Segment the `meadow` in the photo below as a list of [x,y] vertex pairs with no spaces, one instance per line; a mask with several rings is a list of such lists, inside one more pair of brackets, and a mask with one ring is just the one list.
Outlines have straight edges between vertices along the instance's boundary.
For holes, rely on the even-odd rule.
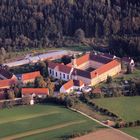
[[63,139],[65,136],[70,135],[76,133],[83,133],[91,130],[94,131],[104,127],[85,117],[62,106],[51,105],[49,104],[47,105],[42,105],[26,106],[12,107],[14,108],[0,110],[0,138],[1,140],[12,139],[29,140],[48,139],[46,140],[53,139]]
[[134,97],[119,97],[115,98],[117,97],[111,98],[103,98],[94,100],[95,103],[101,107],[105,108],[112,112],[116,114],[122,119],[126,121],[134,121],[140,119],[140,96],[136,96]]

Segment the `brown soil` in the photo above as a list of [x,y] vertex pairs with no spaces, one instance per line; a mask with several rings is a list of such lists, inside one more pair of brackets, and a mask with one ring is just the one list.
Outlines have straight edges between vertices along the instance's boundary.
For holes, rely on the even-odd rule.
[[99,130],[95,132],[92,132],[92,133],[76,138],[72,139],[74,140],[136,140],[126,135],[121,133],[121,132],[113,130],[114,129],[101,129],[103,130]]

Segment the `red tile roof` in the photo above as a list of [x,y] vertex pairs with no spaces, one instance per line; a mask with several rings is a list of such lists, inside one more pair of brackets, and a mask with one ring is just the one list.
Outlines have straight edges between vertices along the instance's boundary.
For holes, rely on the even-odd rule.
[[63,85],[64,89],[67,90],[74,86],[82,87],[80,86],[84,85],[83,81],[79,80],[71,80],[69,81]]
[[101,75],[102,73],[106,72],[111,69],[119,65],[121,65],[119,64],[121,63],[116,60],[112,60],[112,61],[102,66],[95,70],[96,71],[91,72],[91,77],[93,78],[97,76],[97,75]]
[[102,92],[100,88],[95,88],[92,93],[95,94],[100,94]]
[[12,84],[16,84],[17,83],[17,79],[8,79],[4,80],[0,80],[0,88],[3,89],[4,89],[4,88],[9,86],[9,88]]
[[25,94],[27,95],[28,94],[44,95],[49,95],[49,91],[48,88],[22,88],[22,94],[26,95]]
[[77,66],[78,66],[84,63],[85,62],[90,60],[90,54],[86,54],[76,59],[76,62]]
[[65,73],[69,74],[72,68],[72,67],[60,64],[58,66],[58,70],[64,73]]
[[48,67],[52,69],[54,69],[58,64],[59,63],[55,63],[51,61],[52,62],[48,62]]
[[33,79],[35,79],[37,77],[41,76],[40,72],[38,71],[35,72],[27,73],[22,74],[22,81]]
[[62,72],[65,73],[69,74],[72,68],[73,67],[62,64],[52,62],[48,62],[48,67],[52,69],[55,69],[56,67],[57,70]]

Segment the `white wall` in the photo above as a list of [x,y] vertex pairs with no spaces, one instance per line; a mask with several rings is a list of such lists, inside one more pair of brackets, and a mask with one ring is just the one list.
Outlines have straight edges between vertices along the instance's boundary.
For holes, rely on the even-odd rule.
[[[59,79],[63,79],[61,80],[67,81],[71,79],[70,74],[65,73],[58,71],[57,70],[48,68],[49,74],[51,76],[54,78]],[[51,69],[51,74],[50,72]],[[56,74],[57,72],[57,76]]]
[[72,87],[67,90],[64,90],[66,89],[62,86],[60,89],[60,93],[69,93],[73,91],[74,90],[80,90],[84,87],[84,83],[81,87],[75,86]]

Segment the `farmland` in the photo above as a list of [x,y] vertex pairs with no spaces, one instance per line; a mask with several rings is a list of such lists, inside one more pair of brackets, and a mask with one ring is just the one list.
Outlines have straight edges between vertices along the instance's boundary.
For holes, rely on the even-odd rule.
[[[140,118],[140,96],[135,96],[137,97],[126,97],[110,98],[98,99],[94,100],[95,103],[101,107],[105,108],[112,112],[116,114],[125,121],[132,121],[139,120]],[[128,128],[122,128],[121,130],[135,137],[140,139],[140,127],[132,127]]]
[[0,137],[1,140],[12,139],[22,139],[26,140],[45,139],[47,136],[47,139],[61,139],[65,136],[70,135],[76,133],[82,133],[86,131],[92,130],[93,131],[97,130],[103,127],[91,120],[75,112],[73,112],[69,110],[62,106],[48,105],[36,105],[34,106],[24,106],[16,107],[9,109],[4,109],[0,111],[0,119],[1,117],[0,126]]
[[134,121],[140,119],[140,101],[139,103],[140,99],[140,96],[136,96],[134,97],[122,97],[112,98],[108,98],[98,99],[94,100],[95,103],[101,107],[105,108],[112,112],[116,114],[121,118],[126,121]]

